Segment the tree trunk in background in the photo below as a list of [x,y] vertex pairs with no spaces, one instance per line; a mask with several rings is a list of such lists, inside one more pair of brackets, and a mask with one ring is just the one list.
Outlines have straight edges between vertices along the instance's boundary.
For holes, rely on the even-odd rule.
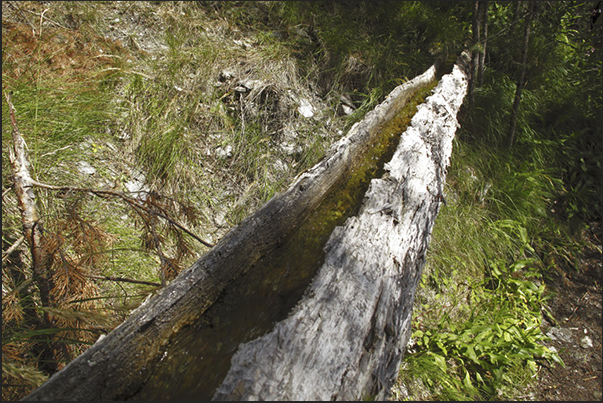
[[483,76],[485,57],[485,41],[487,37],[487,13],[488,1],[475,1],[474,5],[472,26],[473,34],[473,47],[471,61],[471,70],[468,91],[468,97],[469,107],[473,106],[474,100],[475,89],[483,84]]
[[472,30],[473,36],[472,40],[471,67],[468,86],[468,103],[470,108],[473,106],[474,96],[477,80],[479,60],[479,53],[478,46],[480,39],[480,30],[479,17],[480,1],[475,1],[474,4],[472,24]]
[[480,6],[481,15],[480,19],[483,26],[483,34],[481,40],[482,45],[480,49],[480,53],[478,71],[478,81],[477,86],[482,88],[483,84],[485,65],[485,59],[487,43],[488,31],[488,1],[483,1],[481,8]]
[[522,1],[516,1],[515,3],[515,7],[513,13],[513,17],[512,22],[510,28],[509,37],[512,37],[513,33],[519,17],[520,11],[522,5]]
[[525,78],[527,67],[527,61],[529,40],[532,20],[535,9],[535,1],[529,3],[525,24],[521,60],[521,71],[516,86],[516,91],[513,105],[511,113],[511,119],[508,136],[509,140],[509,144],[508,147],[511,148],[515,138],[517,121],[517,117],[521,100],[522,91],[525,84]]

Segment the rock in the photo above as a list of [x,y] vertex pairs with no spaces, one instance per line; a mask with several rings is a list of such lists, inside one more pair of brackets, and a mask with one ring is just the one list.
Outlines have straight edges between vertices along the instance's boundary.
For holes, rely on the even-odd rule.
[[580,344],[581,347],[586,349],[587,348],[591,348],[593,347],[593,343],[591,338],[589,336],[585,336],[585,337],[581,339]]
[[282,172],[287,172],[289,169],[286,163],[279,159],[275,161],[273,165],[276,170]]
[[239,85],[234,88],[235,93],[236,92],[241,93],[246,93],[250,91],[250,89],[242,85]]
[[566,328],[552,327],[546,334],[551,340],[556,341],[563,341],[568,343],[572,343],[573,342],[572,337],[572,332],[571,330]]
[[225,210],[221,210],[216,212],[213,218],[213,219],[215,223],[218,227],[226,227],[229,225],[228,224],[225,218],[226,214]]
[[289,155],[300,154],[303,150],[301,146],[295,144],[295,142],[285,141],[281,143],[280,142],[279,146],[282,151],[287,155]]
[[228,145],[223,148],[221,146],[216,149],[216,155],[218,158],[225,159],[231,158],[233,155],[233,150],[232,146]]
[[297,145],[296,138],[297,140],[298,135],[297,131],[289,126],[283,127],[283,141],[279,142],[279,147],[285,154],[289,155],[300,154],[303,150],[301,146]]
[[307,99],[303,98],[301,99],[300,100],[300,106],[298,107],[298,111],[303,117],[310,118],[314,116],[314,109],[310,102]]
[[345,94],[342,94],[339,99],[341,103],[350,107],[353,109],[355,108],[353,102],[349,96]]
[[135,172],[131,172],[131,179],[124,184],[128,192],[134,193],[133,197],[144,200],[146,197],[146,193],[150,190],[145,184],[146,177],[142,172],[138,171],[133,171]]
[[78,167],[78,171],[85,174],[93,175],[96,173],[96,169],[90,165],[87,161],[80,161],[77,163]]
[[344,114],[349,115],[353,113],[354,111],[354,109],[345,104],[341,104],[341,108]]

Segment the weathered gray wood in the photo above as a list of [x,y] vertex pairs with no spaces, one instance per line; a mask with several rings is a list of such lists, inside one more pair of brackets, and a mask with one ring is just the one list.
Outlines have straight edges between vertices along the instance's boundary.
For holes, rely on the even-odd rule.
[[357,400],[369,397],[385,398],[396,377],[409,335],[413,302],[432,228],[443,198],[442,192],[457,124],[456,116],[467,90],[466,73],[456,65],[452,73],[443,77],[432,96],[419,108],[390,162],[386,166],[387,173],[380,179],[373,179],[358,216],[349,218],[344,225],[334,230],[326,246],[327,256],[308,292],[286,320],[279,322],[271,333],[240,346],[232,361],[231,369],[214,396],[214,400]]
[[323,160],[310,170],[299,176],[287,191],[273,198],[254,214],[239,224],[197,262],[156,295],[142,305],[123,323],[42,385],[23,400],[122,400],[134,395],[146,382],[170,339],[185,325],[191,323],[211,306],[230,281],[248,270],[255,262],[275,248],[282,239],[304,220],[329,192],[345,178],[354,163],[378,134],[380,126],[401,110],[416,91],[435,80],[435,68],[431,67],[422,75],[396,88],[382,104],[368,114],[364,120],[354,125],[347,136],[333,145]]

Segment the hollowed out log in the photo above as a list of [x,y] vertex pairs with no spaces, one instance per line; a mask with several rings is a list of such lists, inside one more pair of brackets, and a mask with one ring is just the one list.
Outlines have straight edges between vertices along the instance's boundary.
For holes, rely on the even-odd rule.
[[[243,346],[235,356],[229,373],[215,395],[216,399],[355,399],[370,395],[383,396],[395,377],[408,335],[413,300],[432,226],[439,209],[445,175],[456,125],[456,115],[466,90],[466,79],[462,70],[456,66],[452,73],[443,77],[434,94],[418,111],[387,168],[388,173],[382,178],[373,180],[360,213],[335,229],[327,245],[327,258],[304,298],[287,319],[277,324],[272,332]],[[417,91],[435,80],[435,66],[425,73],[398,87],[343,138],[333,145],[321,162],[297,178],[288,190],[276,196],[232,230],[198,261],[132,313],[128,319],[29,395],[23,400],[122,400],[134,397],[145,385],[170,343],[182,328],[193,323],[210,307],[235,279],[253,268],[255,263],[272,252],[349,174],[356,162],[379,133],[380,128],[397,114]]]

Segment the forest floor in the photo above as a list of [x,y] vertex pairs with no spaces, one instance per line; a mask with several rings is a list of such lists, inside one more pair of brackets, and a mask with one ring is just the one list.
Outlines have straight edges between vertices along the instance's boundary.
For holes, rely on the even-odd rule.
[[[557,366],[549,368],[543,366],[539,375],[539,380],[535,383],[530,397],[536,400],[585,401],[593,400],[600,401],[602,394],[602,256],[600,251],[588,250],[577,268],[561,265],[545,280],[548,288],[556,294],[547,302],[557,324],[543,320],[544,331],[551,339],[547,345],[556,348],[566,367]],[[601,223],[595,223],[586,235],[592,244],[601,246]]]

